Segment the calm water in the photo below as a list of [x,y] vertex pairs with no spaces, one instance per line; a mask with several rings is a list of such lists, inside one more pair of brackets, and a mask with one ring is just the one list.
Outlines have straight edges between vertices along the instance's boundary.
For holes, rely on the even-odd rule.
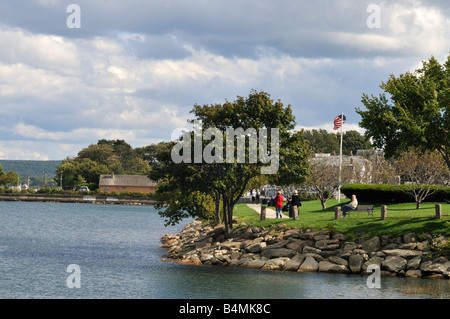
[[[392,278],[382,278],[381,289],[369,289],[366,284],[367,277],[329,274],[307,274],[276,272],[209,266],[188,266],[159,260],[166,251],[160,247],[159,238],[166,233],[177,233],[184,225],[166,228],[162,219],[154,208],[149,206],[131,206],[51,203],[0,202],[0,298],[162,298],[167,299],[190,298],[238,298],[429,298],[450,296],[450,281],[434,281],[418,279]],[[68,288],[66,281],[73,272],[67,272],[67,267],[73,263],[80,267],[80,288]],[[417,291],[424,288],[428,291],[431,287],[435,292],[423,294],[407,294],[406,289]]]

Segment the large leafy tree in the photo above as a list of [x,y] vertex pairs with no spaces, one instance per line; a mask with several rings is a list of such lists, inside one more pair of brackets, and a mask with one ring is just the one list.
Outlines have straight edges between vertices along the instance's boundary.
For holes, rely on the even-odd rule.
[[[227,139],[227,130],[231,129],[235,130],[242,129],[245,133],[251,130],[268,129],[277,128],[279,133],[279,145],[272,147],[272,135],[267,133],[267,153],[262,155],[273,156],[278,147],[277,170],[268,176],[270,180],[278,182],[304,181],[307,170],[307,162],[308,150],[300,132],[292,132],[295,125],[295,120],[290,106],[285,107],[281,101],[273,101],[268,93],[264,92],[251,91],[248,97],[239,97],[233,102],[227,101],[223,104],[203,105],[195,105],[191,112],[196,117],[192,122],[197,124],[196,134],[203,136],[206,130],[211,129],[217,130],[218,134],[213,141],[217,147],[213,153],[217,155],[218,148],[226,149]],[[267,166],[267,162],[261,158],[261,151],[258,160],[251,162],[249,152],[252,146],[248,139],[243,146],[238,144],[238,136],[232,136],[232,156],[228,157],[228,149],[221,161],[207,162],[204,158],[199,161],[183,162],[176,164],[167,160],[159,160],[155,161],[149,178],[168,181],[158,188],[157,195],[167,192],[167,187],[173,187],[170,191],[175,192],[177,187],[182,190],[187,199],[190,194],[206,194],[209,202],[214,202],[216,221],[218,217],[218,211],[221,207],[221,218],[225,225],[228,233],[232,228],[232,222],[234,206],[248,187],[249,182],[261,174]],[[167,209],[161,213],[175,221],[187,213],[192,216],[204,215],[207,210],[207,205],[202,206],[200,211],[191,210],[192,205],[188,205],[189,209],[176,204],[165,203]],[[238,161],[238,153],[245,151],[245,161]],[[202,147],[206,150],[212,138],[202,142]],[[189,143],[190,148],[195,147],[194,143]]]
[[442,65],[433,57],[423,63],[423,67],[413,72],[407,72],[397,77],[392,74],[387,81],[379,86],[385,91],[378,96],[363,94],[362,101],[367,110],[356,108],[356,112],[361,115],[362,121],[358,124],[366,130],[366,136],[371,137],[375,146],[384,149],[387,157],[394,157],[407,150],[411,147],[420,147],[429,151],[437,150],[444,159],[448,167],[450,167],[450,54],[446,62]]

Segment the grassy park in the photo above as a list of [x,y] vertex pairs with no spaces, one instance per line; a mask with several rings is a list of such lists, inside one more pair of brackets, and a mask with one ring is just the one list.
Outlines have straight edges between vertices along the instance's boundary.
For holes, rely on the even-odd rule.
[[382,235],[399,236],[407,233],[414,232],[418,234],[425,233],[429,233],[437,235],[450,235],[450,204],[440,203],[442,207],[442,220],[435,219],[435,205],[439,203],[423,203],[418,211],[415,203],[394,203],[387,206],[387,220],[381,220],[381,203],[375,204],[374,208],[373,217],[368,217],[367,213],[361,212],[359,218],[357,212],[353,213],[350,218],[340,219],[336,220],[334,216],[334,206],[345,204],[348,200],[339,203],[335,200],[329,200],[327,203],[327,209],[323,210],[320,201],[303,201],[300,209],[298,221],[290,218],[278,219],[267,219],[264,221],[260,221],[260,215],[254,210],[250,208],[245,204],[240,204],[236,205],[234,213],[239,222],[244,222],[249,225],[267,227],[274,224],[284,223],[287,227],[292,228],[296,227],[303,229],[309,228],[315,230],[330,230],[345,234],[350,237],[356,237]]

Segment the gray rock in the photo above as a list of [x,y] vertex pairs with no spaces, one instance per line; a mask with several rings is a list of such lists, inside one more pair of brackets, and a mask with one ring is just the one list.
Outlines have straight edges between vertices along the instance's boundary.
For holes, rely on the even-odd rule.
[[267,260],[263,259],[254,259],[256,260],[251,260],[246,262],[242,264],[241,263],[241,267],[249,268],[254,269],[259,269],[263,267],[266,264]]
[[384,249],[383,252],[387,254],[389,256],[397,256],[405,258],[411,258],[415,257],[420,256],[423,254],[422,251],[409,250],[403,249],[396,249],[388,250]]
[[410,243],[416,243],[418,241],[417,238],[416,234],[414,233],[410,233],[403,235],[403,242],[407,244]]
[[342,265],[348,267],[348,261],[340,257],[336,256],[329,256],[331,257],[327,257],[329,258],[327,259],[333,263],[340,265]]
[[298,254],[292,258],[284,265],[283,270],[288,271],[297,271],[305,259],[307,257],[303,254]]
[[266,262],[262,268],[262,269],[267,270],[278,270],[282,268],[289,260],[289,258],[285,257],[280,257],[278,258],[272,259]]
[[259,253],[262,249],[266,247],[266,243],[264,242],[256,242],[258,243],[254,243],[247,246],[245,248],[248,252],[255,253]]
[[370,253],[371,252],[378,251],[381,247],[381,242],[379,237],[377,236],[374,237],[365,241],[361,243],[362,249]]
[[364,258],[359,254],[354,254],[349,257],[349,267],[352,273],[360,273],[362,269],[362,266],[364,262]]
[[450,262],[442,263],[434,263],[430,261],[426,261],[420,265],[420,270],[422,270],[424,272],[430,272],[442,274],[448,272],[450,269]]
[[304,253],[313,253],[320,254],[321,250],[310,246],[305,246],[302,251]]
[[286,257],[291,258],[297,254],[297,252],[293,250],[285,248],[277,248],[275,249],[266,249],[262,250],[261,255],[263,257],[270,259],[282,257]]
[[389,271],[394,272],[398,272],[406,268],[407,262],[408,261],[404,258],[399,256],[391,256],[393,255],[389,256],[382,262],[382,266]]
[[370,266],[368,265],[373,265],[373,264],[377,265],[381,267],[381,265],[385,258],[377,256],[374,256],[369,259],[363,264],[362,269],[365,270]]
[[304,261],[301,265],[297,271],[300,272],[316,272],[318,269],[319,264],[313,257],[309,256],[307,257],[306,257]]
[[421,270],[415,269],[410,269],[406,271],[405,276],[406,277],[418,278],[422,276],[422,274]]
[[332,250],[337,249],[340,247],[339,244],[339,240],[335,239],[325,239],[327,240],[322,240],[316,241],[315,246],[317,249],[324,250]]
[[341,241],[345,240],[346,236],[340,233],[337,233],[333,235],[332,238],[332,239],[336,239],[340,241]]
[[419,268],[421,261],[422,257],[421,259],[420,255],[409,260],[407,264],[407,269],[410,270],[415,270],[419,269]]
[[318,266],[318,270],[319,272],[338,273],[347,273],[350,271],[349,270],[346,266],[333,263],[329,261],[320,261]]
[[289,242],[289,240],[282,240],[278,242],[273,244],[268,245],[263,249],[273,249],[284,248]]

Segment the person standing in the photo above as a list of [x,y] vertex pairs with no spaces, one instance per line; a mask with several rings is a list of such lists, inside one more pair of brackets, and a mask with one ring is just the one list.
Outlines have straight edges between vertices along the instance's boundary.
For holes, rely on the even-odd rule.
[[252,203],[255,203],[256,197],[256,191],[253,189],[251,193],[252,199]]
[[259,190],[257,190],[256,193],[256,203],[259,203],[260,199],[260,196],[261,194]]
[[282,218],[282,213],[283,201],[284,199],[282,195],[281,196],[281,191],[278,191],[274,201],[274,204],[276,212],[276,218]]
[[299,195],[297,190],[294,190],[292,195],[291,198],[291,207],[292,211],[291,215],[293,215],[290,217],[295,217],[294,214],[294,206],[298,207],[297,208],[297,212],[299,212],[299,207],[303,204],[301,204]]

